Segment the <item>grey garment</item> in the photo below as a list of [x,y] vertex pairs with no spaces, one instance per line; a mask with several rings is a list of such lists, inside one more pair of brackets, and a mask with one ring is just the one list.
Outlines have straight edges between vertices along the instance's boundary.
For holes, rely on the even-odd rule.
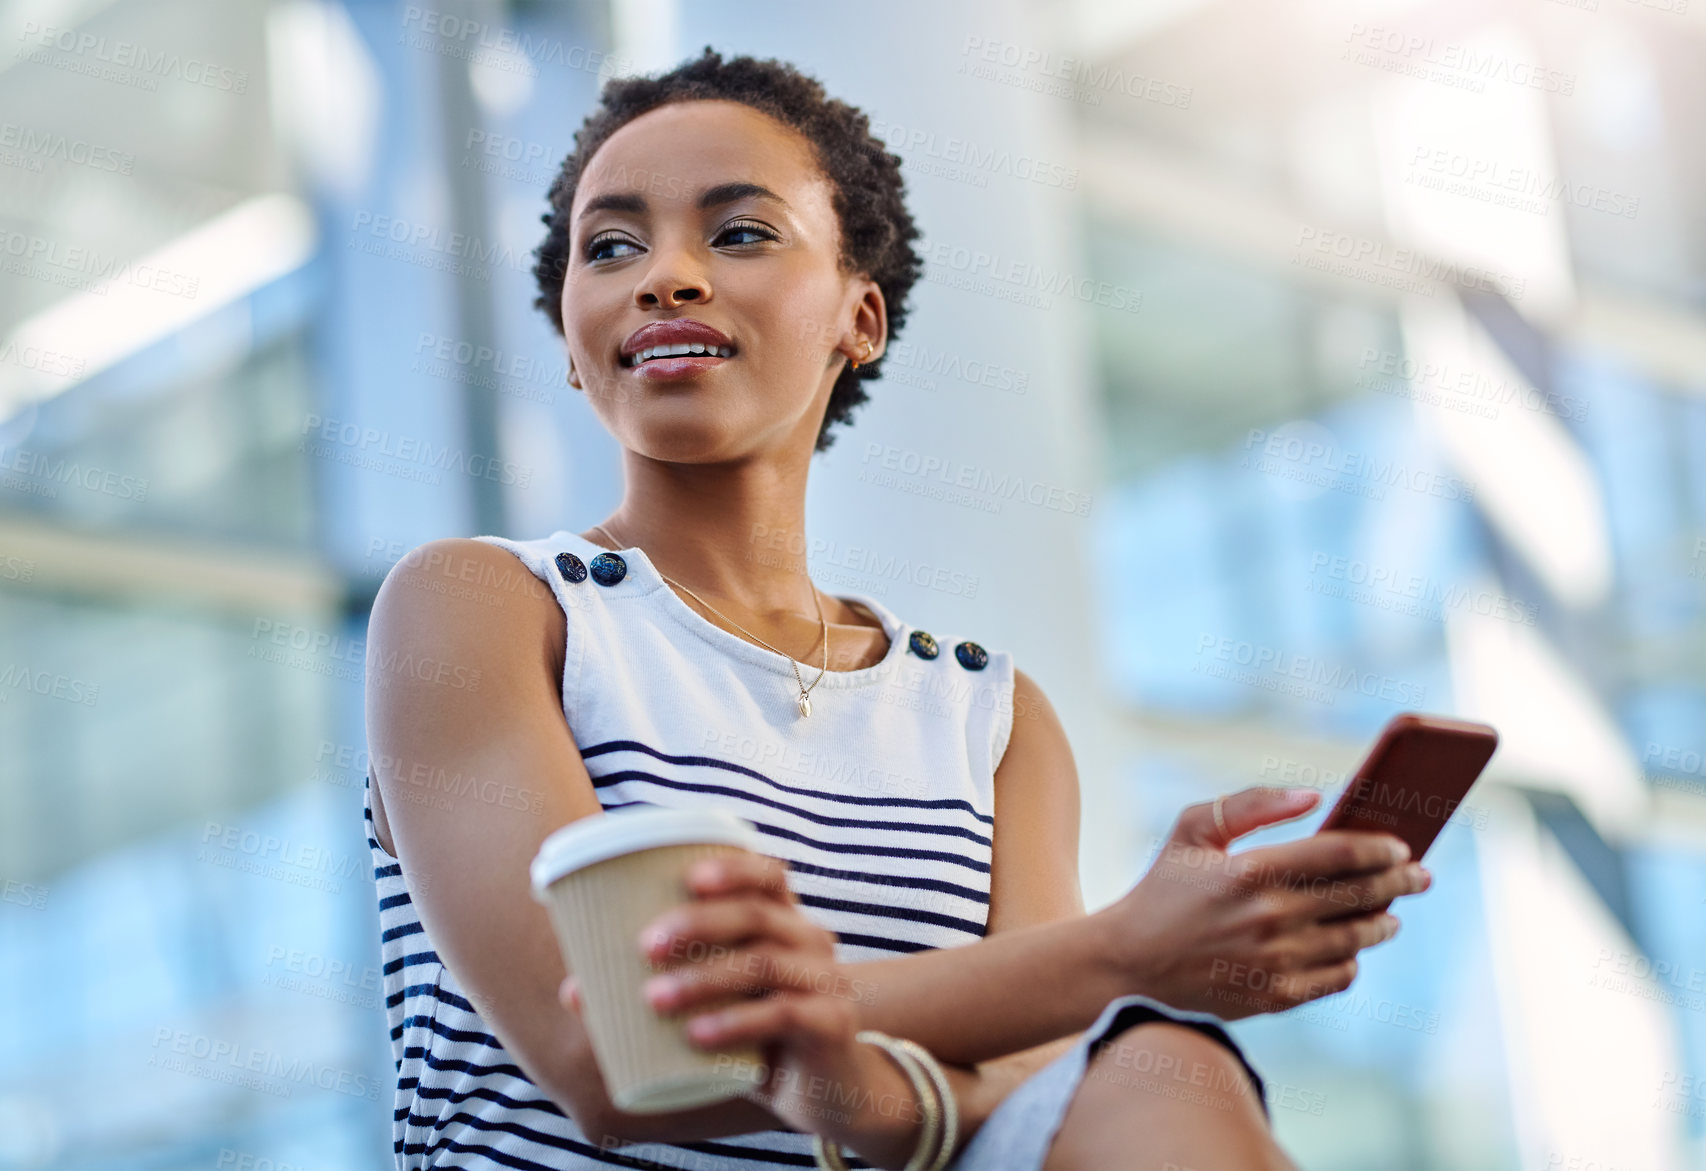
[[[1266,1115],[1265,1084],[1217,1016],[1175,1009],[1145,996],[1132,994],[1110,1000],[1096,1021],[1069,1051],[1034,1073],[1008,1095],[949,1164],[950,1171],[1039,1171],[1087,1068],[1093,1048],[1136,1024],[1157,1020],[1189,1026],[1229,1048],[1252,1080],[1257,1100]],[[1191,1091],[1189,1078],[1178,1081],[1181,1094]]]

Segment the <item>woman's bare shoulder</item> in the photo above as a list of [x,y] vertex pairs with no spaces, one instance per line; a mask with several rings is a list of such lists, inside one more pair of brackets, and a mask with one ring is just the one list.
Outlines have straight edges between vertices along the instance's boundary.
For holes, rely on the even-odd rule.
[[383,637],[400,637],[421,650],[437,645],[462,645],[477,639],[501,657],[534,658],[543,647],[561,673],[567,620],[550,587],[513,553],[490,542],[467,538],[440,538],[423,543],[401,558],[388,572],[374,600],[369,630]]
[[[425,543],[404,556],[387,574],[374,599],[366,639],[366,709],[369,741],[375,761],[413,756],[394,745],[434,743],[434,756],[443,757],[486,738],[510,721],[515,731],[561,724],[565,617],[550,588],[512,553],[486,541],[447,537]],[[389,782],[381,768],[371,793],[376,838],[389,856],[398,857],[382,793]]]

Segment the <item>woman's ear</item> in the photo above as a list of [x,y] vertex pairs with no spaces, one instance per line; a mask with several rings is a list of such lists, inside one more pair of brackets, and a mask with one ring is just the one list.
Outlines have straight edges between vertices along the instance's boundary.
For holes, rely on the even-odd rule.
[[[867,279],[864,283],[864,291],[854,311],[852,350],[861,365],[868,364],[881,358],[886,350],[887,332],[886,303],[880,288],[875,282]],[[869,340],[870,347],[867,351],[862,342]]]
[[856,332],[844,338],[835,350],[846,358],[853,368],[867,364],[874,359],[878,351],[872,339],[865,335]]

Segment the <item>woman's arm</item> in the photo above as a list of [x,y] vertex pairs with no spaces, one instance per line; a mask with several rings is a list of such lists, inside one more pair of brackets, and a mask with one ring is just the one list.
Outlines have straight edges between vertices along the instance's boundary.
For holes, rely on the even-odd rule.
[[[823,973],[793,973],[808,987],[860,990],[860,1025],[916,1040],[941,1059],[961,1113],[962,1141],[968,1142],[1004,1099],[1026,1078],[1068,1050],[1114,996],[1139,991],[1180,1007],[1206,1007],[1228,1018],[1290,1006],[1346,987],[1355,974],[1355,951],[1378,941],[1392,897],[1425,889],[1426,879],[1391,861],[1394,839],[1372,834],[1332,834],[1228,858],[1230,841],[1259,827],[1306,813],[1316,794],[1250,789],[1226,799],[1224,833],[1205,803],[1181,815],[1162,858],[1141,883],[1111,908],[1085,916],[1078,879],[1079,792],[1071,751],[1054,711],[1032,679],[1016,672],[1015,726],[995,779],[996,809],[990,912],[984,941],[891,959],[825,966]],[[697,894],[747,895],[677,908],[656,921],[677,938],[727,946],[730,974],[750,969],[739,943],[768,921],[761,902],[783,886],[782,865],[774,859],[722,859],[722,878],[696,886]],[[1236,964],[1284,977],[1258,998],[1240,992],[1237,1012],[1213,1001],[1221,970]],[[686,985],[667,1005],[668,1010],[695,1017],[701,991],[730,985],[714,961],[678,970]],[[907,1150],[909,1138],[862,1119],[875,1133],[867,1157]],[[1343,873],[1353,906],[1314,894],[1315,879]],[[739,1025],[712,1041],[739,1039]]]
[[367,642],[366,724],[377,789],[373,795],[379,840],[419,882],[410,882],[414,906],[441,959],[520,1068],[597,1143],[606,1135],[674,1141],[743,1133],[780,1126],[774,1114],[745,1098],[671,1114],[635,1116],[614,1109],[578,1017],[558,1002],[565,966],[545,909],[531,897],[528,866],[547,833],[602,809],[564,717],[560,693],[566,618],[548,588],[506,551],[482,541],[453,539],[429,542],[403,559],[387,576],[374,602]]
[[[982,1069],[990,1085],[1009,1084],[1060,1054],[1119,995],[1139,992],[1180,1008],[1214,1012],[1228,1019],[1283,1009],[1344,989],[1355,975],[1355,952],[1389,937],[1397,921],[1382,911],[1392,899],[1427,888],[1426,873],[1387,852],[1402,845],[1388,834],[1334,833],[1230,856],[1225,851],[1237,837],[1308,811],[1318,794],[1257,787],[1231,796],[1224,803],[1226,834],[1215,824],[1208,804],[1189,807],[1179,818],[1161,859],[1127,896],[1092,915],[1084,914],[1077,873],[1079,805],[1077,774],[1064,732],[1040,687],[1017,672],[1014,731],[995,778],[995,841],[988,934],[983,941],[894,958],[837,965],[818,980],[822,986],[860,990],[864,1026],[916,1040],[945,1062]],[[686,940],[728,944],[738,937],[740,919],[687,905],[658,920]],[[699,975],[687,972],[688,987],[669,1006],[691,1014]],[[1260,994],[1232,983],[1238,971],[1261,973]],[[717,988],[718,978],[706,971],[705,989]]]

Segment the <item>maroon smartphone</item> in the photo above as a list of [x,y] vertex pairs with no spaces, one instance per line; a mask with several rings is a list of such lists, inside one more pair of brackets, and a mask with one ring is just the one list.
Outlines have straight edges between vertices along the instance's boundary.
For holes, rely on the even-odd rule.
[[1392,833],[1409,844],[1412,862],[1420,860],[1460,805],[1499,743],[1497,732],[1488,725],[1407,711],[1392,719],[1317,832],[1334,829]]

